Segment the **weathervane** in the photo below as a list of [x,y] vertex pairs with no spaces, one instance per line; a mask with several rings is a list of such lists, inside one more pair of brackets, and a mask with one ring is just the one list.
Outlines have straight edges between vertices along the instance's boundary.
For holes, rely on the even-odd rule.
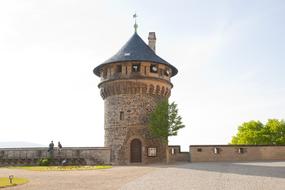
[[135,27],[135,33],[137,33],[137,30],[138,26],[136,22],[136,18],[138,17],[136,13],[133,15],[133,17],[135,20],[134,29]]

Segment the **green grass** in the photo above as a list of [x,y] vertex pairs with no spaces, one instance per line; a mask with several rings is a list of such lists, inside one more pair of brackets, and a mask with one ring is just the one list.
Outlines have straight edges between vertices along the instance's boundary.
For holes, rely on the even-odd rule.
[[27,179],[23,178],[13,178],[13,182],[11,185],[8,177],[3,177],[1,178],[0,179],[0,188],[14,186],[27,183],[28,182],[29,182]]
[[21,169],[33,171],[68,171],[85,170],[92,170],[103,169],[107,169],[112,168],[112,166],[108,166],[102,165],[103,166],[99,165],[101,166],[23,166],[9,167],[9,169]]

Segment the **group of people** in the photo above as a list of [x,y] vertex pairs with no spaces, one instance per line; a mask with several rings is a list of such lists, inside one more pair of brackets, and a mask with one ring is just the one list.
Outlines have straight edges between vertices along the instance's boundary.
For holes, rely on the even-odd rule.
[[[54,148],[54,144],[52,140],[51,143],[49,145],[48,152],[53,152]],[[57,148],[58,152],[61,152],[62,148],[62,146],[60,142],[58,142],[58,147]]]

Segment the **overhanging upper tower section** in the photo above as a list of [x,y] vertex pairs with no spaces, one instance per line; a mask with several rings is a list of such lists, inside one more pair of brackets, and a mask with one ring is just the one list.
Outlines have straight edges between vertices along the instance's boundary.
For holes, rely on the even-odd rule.
[[133,35],[121,49],[113,56],[95,68],[93,71],[95,75],[100,76],[102,75],[104,71],[104,67],[110,64],[118,63],[119,64],[123,62],[150,62],[156,64],[160,64],[164,65],[169,68],[169,73],[170,77],[171,77],[175,76],[178,72],[178,70],[172,65],[168,63],[168,62],[156,55],[154,51],[141,39],[139,35],[135,32]]

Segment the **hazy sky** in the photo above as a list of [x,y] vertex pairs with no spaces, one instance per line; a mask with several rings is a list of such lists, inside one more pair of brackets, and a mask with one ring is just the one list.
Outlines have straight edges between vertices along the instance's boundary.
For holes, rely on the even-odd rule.
[[227,144],[242,122],[250,120],[258,120],[265,121],[269,118],[284,118],[285,112],[285,0],[217,0],[133,1],[94,1],[54,0],[44,1],[0,0],[0,141],[27,141],[44,144],[48,144],[50,140],[61,141],[64,146],[104,146],[103,113],[104,106],[97,87],[100,80],[92,72],[93,68],[115,54],[133,33],[133,13],[138,12],[138,33],[146,41],[149,30],[157,33],[157,54],[178,68],[179,72],[172,80],[174,86],[171,99],[178,104],[186,128],[180,131],[179,135],[170,139],[170,144],[183,145],[184,151],[189,144]]

